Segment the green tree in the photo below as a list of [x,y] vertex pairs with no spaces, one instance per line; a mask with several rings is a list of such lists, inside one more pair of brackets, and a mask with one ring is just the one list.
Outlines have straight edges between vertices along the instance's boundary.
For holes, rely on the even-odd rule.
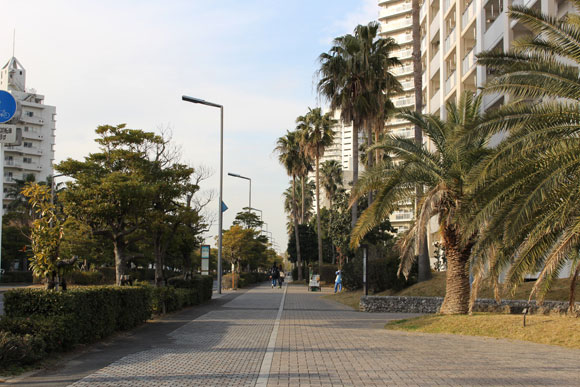
[[262,227],[265,222],[261,221],[259,216],[253,213],[246,206],[245,210],[247,211],[238,212],[233,222],[234,225],[241,225],[245,227],[245,228],[257,230],[257,229]]
[[30,261],[30,266],[35,276],[46,279],[47,290],[55,287],[58,280],[59,268],[58,264],[60,247],[63,235],[63,220],[62,215],[59,216],[56,207],[50,200],[51,195],[49,187],[36,184],[32,184],[28,183],[22,191],[22,195],[26,196],[35,215],[35,219],[32,223],[30,240],[33,256]]
[[294,223],[295,240],[297,256],[297,263],[299,270],[298,280],[302,280],[302,266],[300,246],[298,231],[298,215],[296,193],[296,179],[301,172],[301,155],[300,148],[296,132],[287,131],[287,134],[277,140],[277,144],[275,150],[279,155],[279,161],[284,167],[288,175],[292,177],[292,207],[291,216],[293,217]]
[[321,164],[322,180],[322,185],[326,194],[326,197],[329,203],[329,221],[327,233],[331,242],[332,258],[332,263],[335,264],[335,245],[330,236],[331,234],[330,228],[332,224],[334,211],[333,208],[333,199],[339,189],[342,189],[343,181],[343,174],[342,167],[338,161],[334,160],[328,160]]
[[[384,92],[378,82],[380,77],[387,77],[389,83],[395,79],[388,74],[388,68],[398,61],[388,55],[396,46],[395,41],[382,39],[378,37],[380,25],[374,21],[365,26],[361,25],[356,27],[353,35],[349,34],[335,38],[332,47],[327,53],[323,53],[319,56],[320,66],[318,72],[319,80],[317,86],[318,93],[330,102],[330,106],[333,111],[340,110],[342,122],[353,125],[352,147],[353,151],[353,186],[358,180],[359,147],[358,140],[358,134],[365,124],[369,124],[373,116],[379,114],[380,110],[376,107],[381,104],[377,93]],[[358,216],[357,202],[351,207],[353,228]]]
[[[499,145],[495,154],[487,158],[474,176],[474,181],[478,188],[473,201],[475,216],[467,230],[483,230],[481,238],[474,248],[475,266],[478,278],[488,269],[495,278],[508,267],[507,281],[514,288],[524,280],[527,273],[541,272],[529,297],[536,295],[542,298],[567,261],[574,262],[571,284],[575,284],[580,265],[574,258],[580,246],[580,141],[578,136],[580,125],[580,56],[578,52],[580,24],[577,14],[569,13],[560,19],[536,10],[514,5],[509,12],[509,17],[530,29],[532,34],[515,42],[510,52],[485,52],[478,55],[478,64],[483,65],[495,75],[486,85],[484,92],[510,96],[512,102],[489,114],[490,118],[480,129],[490,134],[509,133]],[[576,11],[580,10],[580,2],[571,1]],[[573,301],[573,285],[569,300]]]
[[116,270],[116,283],[120,285],[122,276],[127,274],[127,258],[125,254],[126,248],[135,232],[143,228],[145,222],[149,220],[146,216],[151,209],[156,189],[149,184],[148,173],[152,166],[148,159],[148,152],[157,144],[163,142],[162,138],[152,133],[140,130],[126,129],[124,124],[116,126],[104,125],[96,129],[100,151],[87,156],[84,161],[68,159],[56,165],[56,169],[66,175],[72,177],[74,181],[67,183],[67,188],[61,196],[66,213],[91,227],[94,233],[107,236],[113,244]]
[[332,119],[328,113],[322,114],[321,108],[309,109],[307,115],[297,117],[297,129],[300,131],[301,141],[304,153],[315,160],[315,178],[316,200],[316,217],[318,241],[318,257],[319,267],[322,267],[322,241],[320,215],[320,178],[319,174],[320,168],[320,159],[324,153],[325,149],[333,143],[334,137],[333,127],[337,122]]
[[351,202],[368,192],[377,190],[376,200],[363,212],[352,233],[351,246],[356,247],[365,235],[384,220],[397,206],[400,201],[409,197],[416,185],[423,185],[427,191],[419,206],[419,215],[414,226],[399,243],[402,253],[401,272],[408,275],[415,258],[415,228],[424,229],[432,216],[437,216],[448,263],[445,298],[440,312],[444,314],[464,314],[468,312],[470,291],[468,268],[471,249],[475,239],[475,234],[465,235],[458,222],[462,211],[467,211],[465,204],[471,189],[467,184],[467,176],[490,151],[486,146],[488,138],[479,131],[481,98],[465,92],[458,103],[447,103],[447,119],[445,123],[435,116],[423,116],[413,112],[403,113],[402,117],[419,126],[433,144],[435,150],[431,151],[425,146],[420,147],[412,140],[392,136],[379,146],[400,161],[396,164],[388,161],[366,172],[360,182],[353,190]]

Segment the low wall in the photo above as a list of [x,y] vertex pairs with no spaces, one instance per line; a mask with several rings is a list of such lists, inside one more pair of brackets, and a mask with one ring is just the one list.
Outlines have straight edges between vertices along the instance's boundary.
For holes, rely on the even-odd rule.
[[[443,297],[413,297],[391,296],[364,296],[360,298],[359,310],[365,312],[417,313],[437,313],[443,301]],[[529,307],[529,314],[548,314],[552,313],[561,314],[566,314],[568,307],[568,302],[546,301],[541,305],[537,305],[535,301],[530,302],[523,300],[504,300],[498,305],[494,299],[478,299],[474,307],[474,312],[487,312],[502,313],[521,314],[524,308]],[[580,312],[580,303],[576,302],[576,310]]]

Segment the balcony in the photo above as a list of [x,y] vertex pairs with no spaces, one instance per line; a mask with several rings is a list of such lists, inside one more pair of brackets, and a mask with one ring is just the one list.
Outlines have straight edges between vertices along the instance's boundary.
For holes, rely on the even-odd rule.
[[398,66],[392,69],[391,73],[396,76],[400,76],[405,74],[409,74],[412,73],[413,69],[413,66],[410,64],[403,66]]
[[392,52],[391,56],[399,59],[403,59],[410,58],[412,55],[412,49],[404,49],[406,50],[401,50]]
[[422,74],[422,87],[425,88],[427,83],[427,75],[425,69],[422,70],[424,70]]
[[406,91],[411,90],[414,88],[414,81],[404,81],[406,82],[401,82],[402,89]]
[[439,70],[440,66],[441,49],[440,51],[439,49],[431,61],[430,64],[430,78],[432,78],[435,73]]
[[436,90],[438,91],[433,96],[430,101],[430,113],[433,114],[440,108],[441,104],[440,98],[441,92],[440,90]]
[[395,136],[403,138],[413,138],[414,136],[414,132],[413,128],[403,128],[405,129],[400,129],[392,131],[392,134]]
[[471,2],[463,13],[462,18],[462,30],[466,28],[469,24],[475,15],[475,1],[472,0]]
[[413,212],[409,211],[396,211],[391,214],[390,219],[391,223],[393,221],[408,221],[412,219],[413,219]]
[[414,103],[414,98],[412,97],[404,97],[402,98],[394,99],[393,102],[394,106],[397,108],[412,106]]
[[438,11],[430,25],[430,34],[429,39],[432,40],[433,38],[439,30],[440,28],[440,16],[441,12],[439,11]]
[[421,45],[420,48],[422,55],[426,53],[427,44],[425,36],[421,41]]
[[410,11],[412,9],[411,4],[412,3],[403,3],[405,4],[401,4],[394,6],[392,6],[381,8],[379,15],[379,18],[387,18],[392,16]]
[[462,73],[464,77],[475,65],[476,61],[476,60],[474,52],[476,50],[472,49],[464,58],[462,62]]
[[447,12],[452,6],[455,2],[455,0],[444,0],[443,4],[443,8],[444,12]]
[[22,168],[22,164],[19,162],[17,162],[13,159],[7,159],[4,161],[4,165],[5,167],[18,168]]
[[424,0],[422,6],[421,4],[420,13],[420,23],[422,23],[422,22],[425,17],[427,13],[427,9],[426,11],[427,5],[427,1]]
[[455,87],[456,83],[456,71],[453,71],[449,77],[446,81],[445,86],[445,91],[446,95],[450,93],[453,88]]
[[25,123],[39,125],[43,125],[44,123],[44,121],[42,117],[34,115],[33,116],[29,116],[25,114],[23,114],[20,119],[21,121]]
[[381,31],[384,33],[388,33],[399,30],[409,28],[412,26],[412,19],[410,18],[405,18],[403,19],[390,21],[386,23],[382,24]]
[[496,46],[497,43],[502,39],[504,31],[504,24],[506,16],[506,13],[501,13],[488,27],[484,34],[484,38],[483,43],[484,41],[483,50],[489,50]]
[[445,49],[445,53],[448,53],[452,47],[456,40],[455,28],[453,28],[450,33],[447,37],[444,44]]

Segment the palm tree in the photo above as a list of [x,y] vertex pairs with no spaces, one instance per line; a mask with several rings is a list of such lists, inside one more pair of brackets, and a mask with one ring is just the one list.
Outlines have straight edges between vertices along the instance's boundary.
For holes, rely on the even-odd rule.
[[[573,291],[580,268],[580,262],[575,258],[580,245],[580,58],[578,51],[580,32],[580,20],[574,13],[559,19],[542,13],[538,10],[515,6],[510,8],[508,16],[532,30],[531,36],[516,41],[510,53],[486,52],[478,55],[478,63],[495,72],[496,77],[488,82],[484,92],[506,94],[512,97],[512,102],[491,113],[489,122],[480,129],[490,134],[508,131],[508,135],[498,147],[497,153],[489,157],[473,177],[478,189],[473,201],[476,206],[475,216],[468,229],[481,231],[481,238],[474,248],[478,258],[475,267],[482,268],[486,262],[496,275],[509,267],[507,280],[514,287],[523,281],[527,273],[541,271],[529,298],[537,294],[541,299],[568,259],[573,262],[570,299],[572,309]],[[572,0],[576,10],[580,10],[580,1]]]
[[[297,180],[295,185],[296,195],[296,209],[297,213],[296,215],[298,219],[304,219],[304,223],[308,223],[312,215],[312,210],[314,199],[315,184],[310,180],[305,180],[305,188],[303,191],[301,181]],[[291,185],[284,193],[284,209],[291,217],[291,221],[293,214],[293,204],[292,195],[293,189]],[[304,206],[302,206],[302,198],[304,198]],[[302,211],[303,207],[305,211],[303,215]]]
[[[448,261],[446,294],[440,312],[446,314],[468,313],[470,288],[467,268],[474,239],[474,235],[465,236],[458,224],[459,216],[466,209],[463,203],[470,191],[466,183],[467,175],[490,150],[486,147],[487,137],[480,135],[477,129],[480,119],[481,98],[465,92],[461,97],[458,105],[451,103],[447,104],[447,119],[444,123],[438,117],[430,115],[421,115],[416,112],[406,112],[399,116],[419,126],[429,138],[434,147],[433,152],[423,145],[419,146],[414,140],[397,137],[389,137],[378,147],[397,158],[398,164],[388,160],[366,172],[353,191],[351,201],[356,200],[368,192],[377,190],[376,200],[362,213],[351,236],[351,246],[356,247],[365,235],[384,220],[397,207],[399,202],[412,195],[415,185],[422,185],[428,190],[421,200],[419,214],[414,226],[398,243],[402,253],[400,271],[407,275],[415,258],[414,249],[416,234],[414,228],[424,228],[432,216],[437,216]],[[462,240],[469,240],[463,245]]]
[[296,178],[301,169],[301,161],[300,149],[296,132],[287,131],[286,135],[278,139],[275,151],[279,153],[279,161],[284,167],[288,175],[292,177],[292,199],[294,223],[294,228],[296,243],[298,274],[298,281],[302,280],[302,267],[300,245],[298,231],[298,223],[296,201]]
[[[329,101],[332,111],[341,110],[341,119],[344,123],[353,125],[352,145],[353,153],[353,185],[357,183],[359,156],[358,135],[359,131],[370,118],[372,110],[371,98],[375,96],[370,91],[375,78],[374,64],[383,64],[383,61],[373,59],[373,55],[380,57],[385,60],[388,56],[388,51],[395,47],[394,43],[386,44],[377,38],[380,25],[374,21],[365,26],[360,25],[355,28],[353,35],[349,34],[335,38],[329,52],[319,55],[320,67],[318,71],[319,81],[317,85],[318,93]],[[353,228],[358,215],[357,205],[355,202],[351,208]],[[374,50],[375,46],[381,46],[383,50]]]
[[322,185],[325,191],[327,198],[329,202],[329,207],[332,208],[333,200],[334,196],[338,189],[343,183],[343,176],[342,167],[338,161],[334,160],[327,160],[321,164],[322,181]]
[[[330,235],[333,218],[333,200],[339,189],[343,184],[343,174],[342,167],[338,161],[334,160],[328,160],[321,164],[322,181],[322,185],[326,194],[327,199],[329,203],[329,214],[330,218],[328,228],[328,235]],[[335,248],[334,243],[332,243],[333,259],[332,263],[335,264]]]
[[317,232],[319,270],[322,266],[322,238],[320,220],[320,180],[319,175],[320,159],[324,153],[325,149],[333,143],[334,137],[333,127],[337,122],[332,119],[328,113],[322,114],[321,108],[309,109],[307,115],[297,117],[297,131],[299,129],[304,153],[315,160],[315,178],[316,200],[316,210]]

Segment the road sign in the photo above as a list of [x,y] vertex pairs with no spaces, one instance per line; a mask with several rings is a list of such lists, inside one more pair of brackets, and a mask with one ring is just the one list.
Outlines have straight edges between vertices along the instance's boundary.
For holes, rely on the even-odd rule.
[[16,112],[17,108],[17,104],[15,99],[11,94],[6,91],[0,90],[0,123],[3,123],[7,122],[13,118]]
[[13,144],[17,142],[17,129],[15,125],[0,125],[0,144]]
[[210,245],[202,245],[201,248],[201,274],[204,275],[209,275],[209,269],[210,249]]

